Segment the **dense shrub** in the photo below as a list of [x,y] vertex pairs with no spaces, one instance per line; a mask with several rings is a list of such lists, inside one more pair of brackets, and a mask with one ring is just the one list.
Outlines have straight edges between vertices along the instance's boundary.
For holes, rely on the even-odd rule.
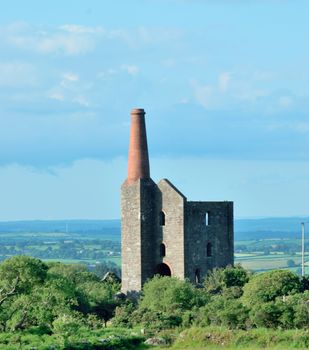
[[101,319],[101,326],[111,318],[118,303],[113,296],[119,289],[119,283],[101,282],[95,274],[91,273],[82,265],[66,265],[59,263],[53,263],[48,265],[37,259],[25,256],[16,256],[0,264],[0,331],[11,331],[24,330],[34,326],[43,327],[49,332],[54,330],[54,322],[61,315],[87,320],[87,324],[97,324]]
[[211,271],[206,277],[204,284],[206,291],[212,294],[222,293],[225,289],[233,287],[238,287],[241,291],[241,289],[249,280],[251,276],[249,272],[239,265],[234,266],[236,267],[230,266],[223,268],[216,268]]
[[154,311],[175,313],[178,310],[182,311],[191,309],[194,306],[203,304],[203,298],[201,294],[189,281],[184,281],[174,277],[164,277],[156,276],[144,285],[143,291],[143,295],[141,299],[140,306],[143,309],[148,309]]
[[202,326],[214,325],[223,326],[233,329],[236,328],[245,329],[249,324],[249,309],[244,306],[239,299],[227,298],[221,295],[216,295],[218,296],[214,296],[211,302],[199,310],[199,314],[196,320],[195,324]]
[[277,306],[281,309],[280,322],[281,326],[287,329],[294,328],[302,328],[309,329],[309,291],[305,291],[304,293],[300,293],[292,295],[285,298],[281,298],[277,300]]
[[116,307],[114,319],[113,317],[112,321],[113,325],[117,327],[121,327],[132,328],[134,324],[134,321],[132,317],[133,313],[137,308],[137,304],[132,302],[128,300],[120,306]]
[[266,303],[274,300],[280,296],[285,296],[291,294],[299,293],[301,290],[301,283],[299,277],[291,271],[281,270],[274,270],[276,271],[267,272],[259,274],[254,275],[248,283],[244,287],[244,293],[242,299],[245,305],[252,307],[256,306],[257,308],[260,303]]

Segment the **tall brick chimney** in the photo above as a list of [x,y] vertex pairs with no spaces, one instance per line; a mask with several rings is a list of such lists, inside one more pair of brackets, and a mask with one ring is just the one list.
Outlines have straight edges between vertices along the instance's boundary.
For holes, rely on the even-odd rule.
[[147,141],[145,122],[145,113],[144,109],[133,109],[131,112],[131,120],[130,143],[129,147],[128,168],[128,173],[127,184],[131,184],[140,179],[150,179],[150,172]]

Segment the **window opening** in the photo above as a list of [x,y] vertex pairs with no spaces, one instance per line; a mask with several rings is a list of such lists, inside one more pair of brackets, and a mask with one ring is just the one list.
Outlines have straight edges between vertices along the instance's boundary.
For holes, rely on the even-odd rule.
[[164,243],[161,243],[160,246],[160,255],[161,257],[165,257],[166,253],[166,247]]
[[200,271],[201,270],[197,269],[195,271],[195,283],[198,284],[201,282],[200,275]]
[[209,241],[209,243],[207,243],[207,257],[211,257],[212,255],[212,245]]
[[205,225],[208,226],[209,224],[209,212],[206,212],[205,215]]
[[159,215],[159,222],[161,226],[164,226],[165,224],[165,215],[163,211],[161,211]]

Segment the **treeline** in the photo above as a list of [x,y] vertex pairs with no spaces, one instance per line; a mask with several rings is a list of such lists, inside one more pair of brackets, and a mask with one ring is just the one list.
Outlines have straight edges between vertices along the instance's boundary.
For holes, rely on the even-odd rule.
[[139,325],[147,329],[162,330],[168,328],[198,326],[202,327],[211,326],[222,326],[232,329],[250,329],[259,327],[289,329],[309,329],[309,278],[300,278],[294,273],[284,270],[278,270],[254,275],[239,266],[213,270],[206,278],[204,284],[196,288],[190,282],[177,279],[157,276],[144,285],[142,297],[138,303],[127,301],[125,305],[117,307],[115,316],[113,320],[114,325],[133,327]]
[[[235,242],[235,253],[259,253],[263,252],[264,255],[268,255],[272,252],[287,254],[295,255],[301,251],[301,241],[287,242],[282,241],[282,242],[277,241],[273,242],[274,241],[260,240],[255,240],[257,241],[252,241],[248,244],[240,243]],[[305,242],[305,251],[309,251],[309,242]]]
[[99,260],[97,261],[103,260],[112,256],[120,256],[120,242],[107,240],[69,240],[71,241],[62,240],[51,242],[43,242],[32,240],[19,240],[17,241],[10,241],[0,245],[0,259],[3,260],[8,256],[19,255],[27,255],[42,259],[58,259]]
[[[45,263],[38,259],[26,256],[16,256],[6,260],[0,264],[0,349],[107,349],[134,348],[142,342],[143,338],[125,330],[119,330],[113,333],[105,329],[106,322],[113,317],[115,309],[122,303],[115,296],[120,288],[119,280],[112,275],[104,281],[94,273],[89,272],[84,265],[67,265],[60,263]],[[100,269],[99,274],[107,272]]]
[[[239,266],[213,270],[205,279],[204,283],[198,286],[176,278],[156,276],[146,283],[139,299],[126,298],[120,292],[120,281],[112,274],[104,279],[88,271],[86,267],[81,265],[67,265],[59,263],[45,263],[38,259],[25,256],[17,256],[0,263],[0,349],[30,348],[45,349],[117,349],[137,348],[147,336],[159,335],[168,341],[172,341],[172,335],[182,330],[194,327],[202,328],[219,326],[227,329],[250,330],[262,327],[273,329],[309,329],[309,278],[301,278],[289,271],[274,271],[254,275]],[[309,334],[305,341],[309,347]],[[143,336],[138,330],[143,329]]]

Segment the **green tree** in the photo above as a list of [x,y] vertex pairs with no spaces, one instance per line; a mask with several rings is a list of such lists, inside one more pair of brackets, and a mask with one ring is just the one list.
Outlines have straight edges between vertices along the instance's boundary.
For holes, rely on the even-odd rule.
[[304,293],[299,293],[282,298],[277,298],[277,305],[281,310],[281,314],[280,318],[281,326],[287,329],[294,328],[304,328],[309,329],[309,291],[305,291]]
[[178,310],[182,311],[191,309],[195,305],[203,304],[202,295],[189,281],[180,280],[175,277],[167,277],[155,276],[144,285],[142,299],[141,297],[140,308],[163,312],[174,312]]
[[249,314],[251,322],[257,327],[276,328],[280,325],[280,318],[282,314],[282,311],[280,307],[273,301],[268,301],[270,302],[260,303],[253,306]]
[[246,306],[257,306],[262,303],[266,303],[275,300],[278,296],[282,296],[297,293],[301,291],[301,283],[299,277],[291,271],[281,270],[274,270],[276,271],[267,272],[259,274],[253,276],[250,280],[244,287],[244,292],[242,298],[243,301]]
[[35,285],[42,285],[45,280],[47,273],[48,266],[39,259],[26,256],[16,256],[6,260],[0,264],[0,305],[9,297],[18,293],[29,293]]
[[89,272],[86,266],[81,264],[65,264],[57,262],[58,263],[51,263],[49,266],[48,274],[53,275],[62,276],[70,280],[74,285],[78,285],[86,282],[87,281],[99,281],[99,278],[93,273]]
[[235,267],[231,266],[227,266],[226,268],[216,268],[211,271],[206,277],[204,284],[206,291],[212,294],[216,294],[221,293],[227,288],[238,287],[242,288],[249,280],[252,274],[241,266],[237,264]]
[[137,310],[137,304],[129,300],[127,300],[121,305],[116,307],[115,311],[115,315],[112,321],[113,325],[117,327],[121,327],[132,328],[134,324],[134,319],[133,321],[132,316],[133,312]]
[[105,327],[107,321],[114,315],[115,309],[119,302],[115,299],[115,295],[119,290],[120,286],[119,283],[112,283],[104,282],[90,281],[80,285],[79,289],[84,293],[89,303],[90,307],[89,311],[95,314],[104,321]]
[[247,327],[249,318],[249,309],[245,307],[239,299],[229,298],[223,295],[215,295],[209,303],[199,310],[199,314],[196,320],[196,324],[202,326],[215,325],[222,326],[233,329],[236,328],[244,329]]
[[87,304],[87,300],[76,290],[76,286],[68,279],[61,276],[49,275],[45,285],[33,291],[33,295],[34,301],[33,306],[33,315],[37,325],[47,325],[50,329],[54,320],[61,314],[69,314],[75,311],[79,311],[87,309],[84,304]]

